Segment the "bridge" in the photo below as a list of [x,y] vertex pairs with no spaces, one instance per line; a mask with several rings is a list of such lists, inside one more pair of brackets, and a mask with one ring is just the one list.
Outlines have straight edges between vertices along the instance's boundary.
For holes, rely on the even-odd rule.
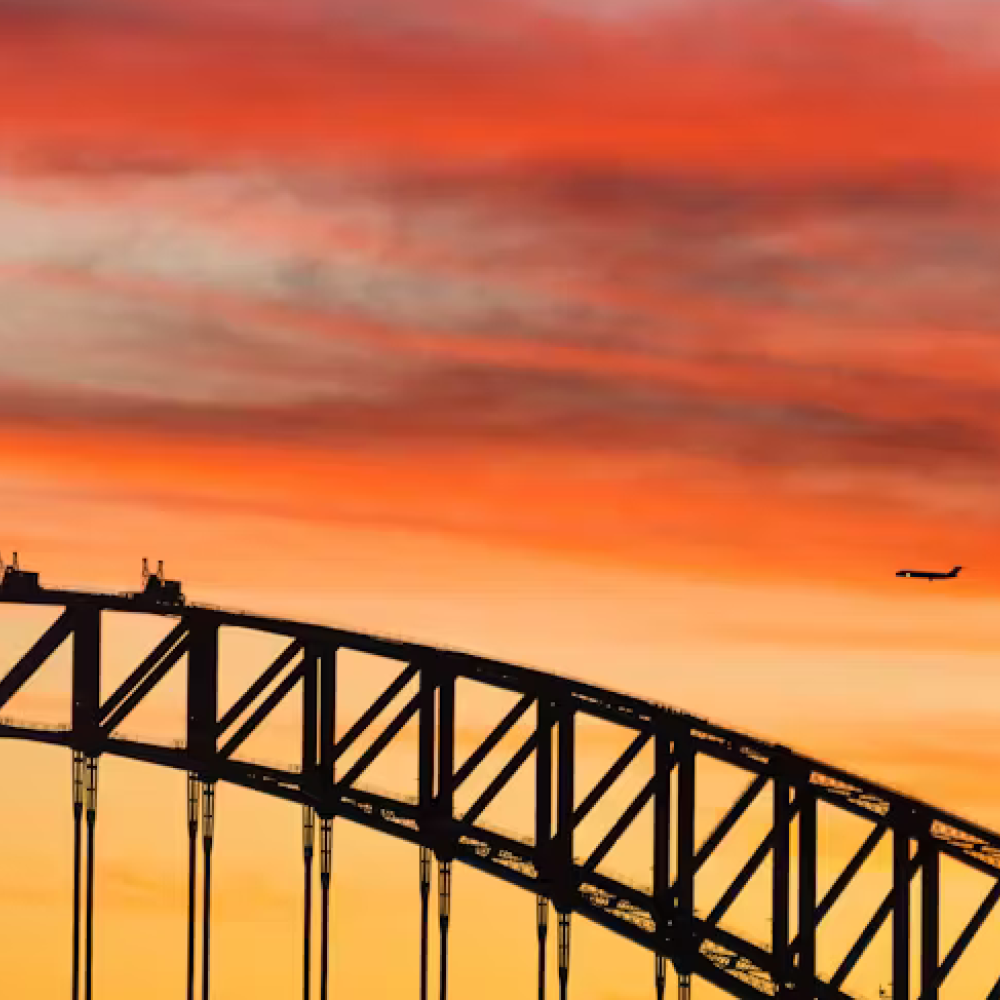
[[[441,1000],[446,1000],[452,864],[470,866],[537,896],[538,998],[544,1000],[549,911],[556,910],[559,1000],[569,997],[571,916],[579,915],[651,952],[656,996],[663,1000],[671,962],[682,1000],[690,998],[694,977],[744,1000],[776,996],[807,1000],[850,1000],[844,984],[887,921],[890,925],[892,993],[895,1000],[935,1000],[1000,898],[1000,836],[947,812],[779,745],[736,732],[666,706],[568,678],[449,649],[187,602],[177,584],[147,571],[141,593],[99,593],[46,588],[14,562],[0,583],[0,604],[55,608],[59,615],[0,680],[0,710],[65,643],[72,660],[71,724],[47,728],[0,715],[0,736],[67,747],[72,753],[74,836],[73,1000],[92,1000],[93,893],[98,761],[105,753],[187,772],[189,849],[187,996],[195,1000],[197,841],[202,836],[201,996],[210,998],[211,867],[217,782],[227,782],[301,805],[306,916],[303,935],[303,996],[310,996],[313,861],[318,827],[321,922],[319,996],[327,1000],[329,985],[329,922],[333,819],[347,820],[418,847],[421,920],[420,997],[428,1000],[428,931],[433,859],[437,861]],[[885,837],[891,844],[891,886],[860,935],[830,975],[817,971],[817,930]],[[770,830],[707,913],[694,907],[697,877],[742,816],[766,792],[773,804]],[[102,698],[102,622],[110,615],[157,615],[177,623],[108,697]],[[158,683],[172,671],[185,671],[186,738],[172,746],[126,738],[118,728]],[[285,648],[227,710],[219,712],[220,632],[225,627],[278,637]],[[344,733],[335,733],[340,652],[354,650],[397,663],[399,675]],[[464,678],[516,696],[516,704],[463,763],[455,765],[455,685]],[[301,766],[285,768],[239,760],[236,751],[296,687],[302,704]],[[817,807],[823,803],[866,822],[867,838],[821,898],[817,882]],[[646,746],[653,749],[652,774],[587,857],[576,855],[574,831]],[[700,844],[695,839],[696,763],[702,759],[719,761],[745,772],[747,786]],[[969,922],[943,951],[940,916],[942,858],[989,877],[990,889]],[[390,796],[363,785],[365,772],[414,717],[419,728],[416,797]],[[576,786],[577,719],[608,722],[628,733],[628,748],[584,795]],[[599,872],[599,865],[648,804],[653,808],[652,884],[640,885]],[[535,774],[533,838],[520,838],[482,823],[482,814],[532,756]],[[756,941],[725,922],[728,911],[768,858],[771,862],[770,941]],[[455,793],[523,718],[533,722],[530,735],[469,808],[456,813]],[[381,730],[376,725],[396,696],[416,681],[416,693]],[[338,761],[377,731],[368,749],[339,774]],[[86,815],[86,898],[81,907],[82,822]],[[920,876],[920,906],[911,905],[911,887]],[[984,999],[1000,1000],[1000,978]],[[84,912],[83,970],[81,966],[81,908]],[[919,955],[913,983],[910,955]],[[792,889],[798,917],[792,927]]]

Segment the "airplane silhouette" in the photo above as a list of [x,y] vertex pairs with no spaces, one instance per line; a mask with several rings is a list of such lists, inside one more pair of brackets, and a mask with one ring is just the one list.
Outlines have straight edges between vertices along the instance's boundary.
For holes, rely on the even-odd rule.
[[896,573],[896,577],[910,577],[923,578],[932,581],[938,579],[947,579],[956,577],[962,568],[961,566],[955,566],[951,571],[946,573],[942,572],[915,570],[901,570]]

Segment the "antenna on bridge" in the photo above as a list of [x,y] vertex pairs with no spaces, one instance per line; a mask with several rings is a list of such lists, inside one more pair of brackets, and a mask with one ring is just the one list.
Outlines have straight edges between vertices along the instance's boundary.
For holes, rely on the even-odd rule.
[[142,563],[142,581],[144,586],[153,578],[163,579],[164,567],[163,560],[159,560],[157,569],[155,573],[150,570],[148,558],[143,558]]
[[150,571],[148,558],[143,558],[142,565],[142,573],[143,589],[140,595],[135,595],[163,604],[184,604],[184,598],[179,581],[172,581],[164,579],[164,561],[159,559],[155,573]]
[[148,584],[151,579],[157,579],[162,581],[164,576],[164,560],[158,560],[157,569],[155,573],[150,570],[148,558],[143,558],[142,563],[142,581],[144,586]]

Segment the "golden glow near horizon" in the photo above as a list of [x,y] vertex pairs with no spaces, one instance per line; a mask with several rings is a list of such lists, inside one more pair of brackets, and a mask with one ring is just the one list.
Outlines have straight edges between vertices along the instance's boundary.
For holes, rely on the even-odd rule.
[[[114,589],[136,587],[140,557],[162,558],[193,598],[475,650],[645,696],[796,747],[997,829],[1000,550],[997,266],[1000,261],[1000,77],[996,13],[985,0],[727,0],[357,0],[198,0],[59,0],[39,5],[0,0],[0,549],[53,584]],[[102,760],[97,833],[96,996],[174,998],[184,986],[186,884],[185,777],[124,761]],[[48,1000],[69,990],[72,820],[69,754],[48,747],[0,742],[0,919],[5,993]],[[296,807],[220,786],[216,814],[213,997],[284,997],[300,989],[300,813]],[[419,912],[416,850],[338,821],[334,834],[333,996],[416,996]],[[456,865],[453,878],[452,996],[498,1000],[534,990],[534,898]],[[653,957],[577,919],[571,944],[573,1000],[628,1000],[653,995]],[[819,969],[830,973],[886,891],[888,858],[877,852],[870,875],[820,930]],[[948,980],[944,1000],[985,996],[997,977],[994,916]],[[67,663],[57,657],[4,712],[55,723],[68,711]],[[760,840],[770,803],[761,799],[704,873],[705,906]],[[170,740],[184,719],[179,686],[168,680],[124,729]],[[821,810],[820,893],[865,835],[853,822]],[[108,686],[156,641],[158,623],[108,623]],[[983,882],[944,865],[945,950],[983,897]],[[459,747],[466,753],[505,709],[502,698],[470,689],[460,700]],[[384,666],[361,659],[344,669],[344,725],[385,682]],[[267,658],[267,645],[230,635],[222,689],[230,697]],[[246,755],[295,761],[293,705],[246,745]],[[728,916],[751,937],[767,938],[766,864]],[[597,726],[580,731],[583,791],[615,757],[618,736]],[[638,882],[648,878],[645,813],[605,863]],[[744,787],[725,770],[705,767],[702,836]],[[888,925],[846,986],[873,999],[888,981]],[[2,611],[0,663],[23,652],[46,613]],[[401,789],[416,778],[407,729],[371,779]],[[591,847],[642,775],[643,757],[580,834]],[[489,819],[509,828],[524,822],[530,780],[520,779]],[[895,578],[898,567],[962,565],[959,578],[930,588]]]

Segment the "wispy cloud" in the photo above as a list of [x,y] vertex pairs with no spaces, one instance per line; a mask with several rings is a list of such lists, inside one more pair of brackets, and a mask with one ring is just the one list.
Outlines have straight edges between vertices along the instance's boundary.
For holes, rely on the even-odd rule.
[[[708,448],[750,458],[756,439],[776,462],[781,460],[780,433],[794,462],[805,460],[795,441],[818,449],[824,463],[907,460],[907,453],[974,463],[993,459],[996,431],[985,408],[999,361],[986,285],[1000,252],[980,223],[993,199],[962,192],[868,194],[826,188],[787,192],[651,181],[623,174],[616,180],[575,175],[514,191],[504,178],[457,181],[453,191],[430,181],[424,200],[407,181],[393,187],[352,177],[309,198],[305,180],[282,187],[238,176],[198,176],[126,185],[117,206],[100,182],[21,180],[1,202],[0,277],[8,287],[7,377],[28,389],[106,391],[110,401],[228,407],[305,412],[311,418],[346,399],[365,400],[356,425],[378,430],[380,413],[411,428],[556,433],[561,425],[639,448],[676,445],[675,426]],[[954,283],[980,287],[959,330],[943,327]],[[891,273],[896,281],[880,298],[874,293]]]
[[[326,459],[370,448],[401,472],[419,463],[422,498],[378,502],[382,516],[432,517],[448,454],[481,471],[484,486],[462,517],[507,525],[509,495],[533,495],[538,534],[550,529],[565,493],[554,480],[575,480],[588,461],[603,468],[589,501],[632,512],[634,534],[714,537],[717,547],[747,546],[733,485],[756,506],[795,510],[795,524],[821,548],[854,531],[866,537],[906,510],[931,534],[957,513],[994,526],[999,422],[993,396],[1000,369],[1000,318],[991,288],[1000,258],[1000,151],[988,136],[998,78],[985,62],[969,67],[897,11],[812,1],[781,17],[752,3],[684,5],[608,21],[596,6],[571,12],[553,5],[477,5],[487,24],[533,28],[519,46],[510,31],[476,32],[469,9],[423,3],[379,24],[351,4],[289,6],[283,29],[261,30],[256,9],[127,3],[95,7],[92,31],[79,7],[72,31],[31,24],[5,36],[6,173],[0,176],[0,335],[5,359],[0,420],[11,436],[42,427],[168,441],[258,442],[280,457],[292,446]],[[36,71],[40,46],[80,83],[71,119],[57,80]],[[611,545],[610,511],[579,516]],[[489,468],[504,468],[506,487],[487,489]],[[354,497],[371,504],[374,480]]]

